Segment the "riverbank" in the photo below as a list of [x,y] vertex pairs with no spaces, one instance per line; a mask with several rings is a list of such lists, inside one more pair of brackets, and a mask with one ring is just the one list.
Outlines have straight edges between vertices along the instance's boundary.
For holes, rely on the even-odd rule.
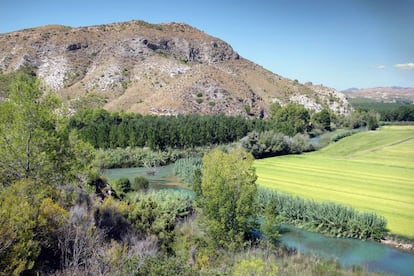
[[413,253],[414,251],[414,241],[401,238],[397,236],[387,236],[383,239],[381,239],[380,243],[391,247],[403,250],[409,252]]

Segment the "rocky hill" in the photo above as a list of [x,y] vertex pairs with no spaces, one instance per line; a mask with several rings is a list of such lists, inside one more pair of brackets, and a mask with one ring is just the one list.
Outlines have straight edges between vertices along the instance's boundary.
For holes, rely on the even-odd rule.
[[150,114],[211,113],[239,114],[255,116],[267,116],[270,102],[278,102],[282,104],[293,102],[304,104],[307,108],[319,111],[326,106],[337,113],[346,114],[350,107],[344,95],[333,89],[308,83],[304,85],[275,74],[240,56],[225,42],[209,35],[188,25],[179,23],[153,24],[142,21],[131,21],[123,23],[75,28],[57,25],[53,25],[0,34],[0,74],[14,71],[23,66],[33,67],[38,76],[53,90],[60,94],[75,109],[81,106],[103,106],[109,110],[122,110]]
[[414,87],[377,87],[373,88],[363,88],[365,89],[352,88],[342,91],[347,97],[352,98],[357,98],[368,99],[380,102],[389,103],[402,103],[400,102],[410,103],[414,104]]

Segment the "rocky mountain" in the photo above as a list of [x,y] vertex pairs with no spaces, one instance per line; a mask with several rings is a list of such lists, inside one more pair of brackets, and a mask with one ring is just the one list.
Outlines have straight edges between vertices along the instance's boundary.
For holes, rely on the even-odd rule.
[[373,88],[363,88],[365,89],[352,88],[342,91],[347,97],[352,98],[361,98],[368,99],[380,102],[391,103],[403,102],[410,103],[414,104],[414,87],[375,87]]
[[327,106],[336,113],[347,114],[350,107],[344,95],[333,89],[308,83],[302,84],[275,74],[240,56],[225,42],[183,23],[153,24],[142,21],[131,21],[122,23],[75,28],[57,25],[39,27],[4,34],[0,34],[0,74],[14,71],[23,66],[32,67],[40,78],[53,90],[60,94],[75,109],[81,106],[103,106],[109,110],[122,110],[150,114],[211,113],[239,114],[255,116],[267,116],[270,102],[278,102],[282,104],[293,102],[304,104],[308,108],[318,111]]

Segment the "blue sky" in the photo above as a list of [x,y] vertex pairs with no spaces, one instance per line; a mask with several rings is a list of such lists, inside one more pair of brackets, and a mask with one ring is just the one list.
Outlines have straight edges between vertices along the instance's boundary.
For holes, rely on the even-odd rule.
[[323,84],[340,90],[352,87],[399,86],[414,86],[414,0],[248,0],[169,0],[123,1],[67,0],[63,1],[25,0],[0,0],[0,33],[49,24],[60,24],[74,27],[126,21],[138,19],[152,23],[171,22],[182,22],[187,23],[207,33],[222,39],[231,44],[240,55],[280,75],[303,82],[311,81],[316,84]]

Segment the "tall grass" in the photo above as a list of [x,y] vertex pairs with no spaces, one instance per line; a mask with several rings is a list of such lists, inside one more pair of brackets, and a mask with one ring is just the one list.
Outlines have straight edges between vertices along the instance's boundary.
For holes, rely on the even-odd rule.
[[258,192],[258,200],[263,211],[270,203],[274,213],[280,217],[285,222],[301,226],[308,230],[315,231],[332,236],[365,239],[380,240],[386,233],[386,221],[383,217],[370,212],[360,212],[351,207],[330,202],[323,202],[319,203],[315,201],[289,195],[281,193],[271,189],[259,187]]
[[193,195],[190,193],[182,191],[168,190],[161,190],[159,191],[153,190],[146,193],[139,192],[130,194],[128,198],[128,201],[138,203],[145,200],[150,200],[157,203],[157,207],[161,212],[166,215],[173,216],[180,218],[184,217],[188,215],[192,212],[193,208]]
[[197,169],[202,170],[202,158],[198,157],[193,157],[189,158],[185,158],[177,160],[174,165],[174,174],[182,180],[185,184],[190,185],[192,181],[194,174]]
[[169,148],[162,151],[154,150],[147,148],[134,147],[134,148],[126,147],[128,148],[104,149],[97,150],[95,160],[95,165],[103,169],[137,167],[150,167],[166,165],[173,163],[181,158],[198,157],[202,157],[204,153],[208,152],[212,148],[208,147],[200,147],[188,149],[175,149]]

